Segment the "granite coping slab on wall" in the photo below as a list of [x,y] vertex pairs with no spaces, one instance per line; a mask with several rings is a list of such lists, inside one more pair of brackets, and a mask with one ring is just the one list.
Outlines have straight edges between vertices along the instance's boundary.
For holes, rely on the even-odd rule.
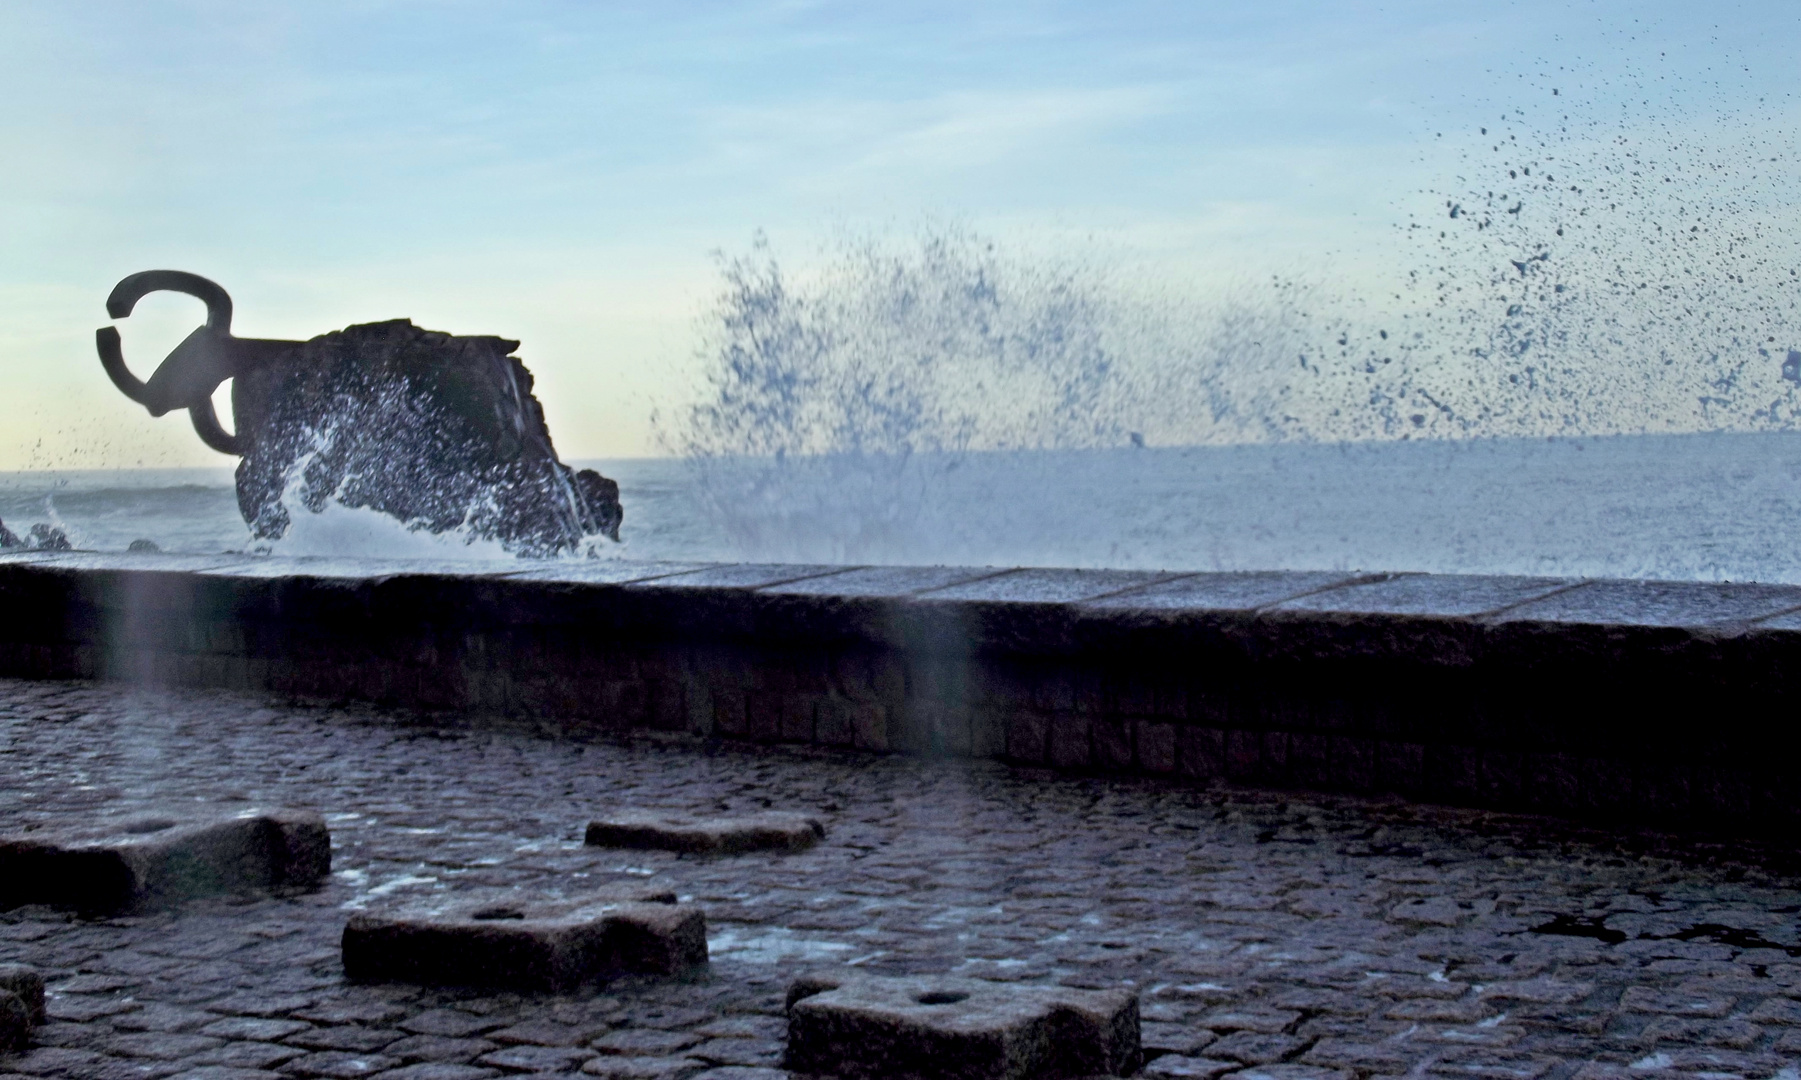
[[958,649],[1064,644],[1091,648],[1106,631],[1254,626],[1275,640],[1294,628],[1419,622],[1513,631],[1527,626],[1546,633],[1590,627],[1615,635],[1654,630],[1713,637],[1766,625],[1776,631],[1801,625],[1801,586],[1725,583],[1301,571],[1191,572],[600,561],[553,563],[130,553],[32,552],[0,555],[0,590],[58,595],[106,610],[189,608],[197,599],[226,603],[233,614],[292,618],[331,614],[354,598],[361,615],[419,617],[418,600],[469,623],[491,618],[539,623],[580,622],[593,629],[705,631],[714,636],[784,629],[841,635],[866,632],[885,642],[894,638],[897,615],[932,634],[953,627],[965,637]]
[[1514,664],[1664,660],[1698,647],[1714,661],[1722,643],[1744,638],[1764,653],[1801,629],[1801,586],[1297,571],[1204,573],[930,567],[852,567],[609,561],[542,563],[33,552],[0,556],[0,599],[35,623],[11,636],[93,643],[100,636],[164,640],[164,617],[283,624],[295,631],[348,619],[415,634],[502,627],[568,628],[640,644],[661,640],[853,645],[952,655],[1192,654],[1196,648],[1229,649],[1248,660],[1317,662],[1352,658],[1460,667],[1488,657]]
[[1801,704],[1801,586],[1337,571],[1200,572],[982,567],[785,565],[613,560],[525,562],[30,552],[0,556],[0,674],[124,678],[530,718],[559,730],[648,728],[692,735],[1005,758],[1059,766],[1408,793],[1449,801],[1576,810],[1616,804],[1801,823],[1801,793],[1784,795],[1771,770],[1801,747],[1789,718]]

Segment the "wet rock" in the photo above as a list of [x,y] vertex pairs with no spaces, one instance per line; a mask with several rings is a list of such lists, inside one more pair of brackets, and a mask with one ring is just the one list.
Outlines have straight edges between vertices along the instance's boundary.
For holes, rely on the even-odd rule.
[[636,1058],[663,1057],[676,1054],[700,1043],[703,1039],[691,1033],[666,1031],[648,1028],[628,1028],[607,1034],[593,1041],[592,1048],[603,1054],[624,1056]]
[[477,1058],[478,1063],[515,1073],[569,1073],[579,1069],[583,1062],[597,1055],[594,1051],[578,1047],[549,1047],[530,1045],[520,1045],[494,1051]]
[[785,1067],[796,1072],[834,1074],[846,1077],[956,1078],[974,1080],[1130,1074],[1142,1060],[1137,994],[1124,990],[1081,990],[1058,986],[1003,984],[947,977],[880,978],[874,977],[826,978],[798,981],[789,992],[789,1034]]
[[1210,1045],[1207,1049],[1208,1056],[1237,1060],[1250,1064],[1262,1065],[1276,1063],[1296,1054],[1308,1045],[1308,1040],[1283,1034],[1267,1034],[1250,1031],[1237,1031]]
[[72,549],[72,545],[65,533],[61,528],[43,523],[36,523],[27,531],[26,546],[37,550],[54,551],[67,551]]
[[1244,1068],[1241,1063],[1202,1057],[1172,1054],[1157,1058],[1136,1075],[1147,1080],[1215,1080],[1223,1074]]
[[45,981],[37,970],[25,964],[11,963],[0,963],[0,990],[16,995],[26,1006],[30,1022],[37,1025],[46,1021]]
[[[1280,1063],[1250,1067],[1230,1074],[1230,1080],[1354,1080],[1354,1074],[1350,1071],[1290,1063]],[[1482,1073],[1470,1072],[1464,1075],[1485,1075]]]
[[161,551],[160,545],[149,539],[141,538],[132,540],[126,549],[130,552],[147,553],[157,553]]
[[576,900],[539,900],[516,897],[422,904],[354,915],[343,930],[342,946],[344,970],[352,980],[497,987],[525,991],[566,991],[592,981],[627,974],[676,975],[708,962],[704,916],[699,909],[676,903],[673,893],[642,887],[600,893]]
[[341,1025],[310,1030],[287,1038],[290,1044],[312,1050],[372,1053],[400,1040],[404,1033],[398,1030],[366,1027],[359,1025]]
[[307,509],[318,513],[332,500],[352,508],[370,508],[433,534],[464,527],[473,538],[491,539],[522,555],[546,555],[578,549],[590,536],[617,537],[622,515],[616,483],[590,470],[573,470],[558,459],[526,367],[513,353],[520,343],[495,337],[464,337],[423,330],[405,319],[353,326],[295,345],[236,375],[232,397],[241,461],[236,474],[240,512],[258,539],[281,538],[292,524],[282,496],[291,489]]
[[1216,1040],[1218,1036],[1203,1028],[1191,1027],[1187,1025],[1146,1021],[1141,1023],[1141,1042],[1145,1051],[1179,1055],[1197,1056],[1208,1045]]
[[730,854],[758,850],[800,850],[810,847],[825,835],[825,827],[818,819],[798,813],[772,812],[736,817],[701,818],[638,812],[626,812],[588,824],[585,841],[588,846],[639,849],[649,849],[708,854]]
[[0,522],[0,550],[33,550],[64,551],[71,550],[72,546],[65,532],[60,528],[44,523],[38,523],[31,526],[23,538]]
[[444,1039],[469,1040],[498,1026],[493,1020],[454,1009],[432,1008],[407,1018],[399,1025],[402,1030],[419,1035]]
[[403,1064],[396,1059],[380,1054],[328,1051],[303,1056],[286,1063],[282,1071],[291,1076],[324,1080],[354,1080],[384,1072]]
[[707,1067],[704,1063],[691,1059],[675,1057],[615,1057],[603,1056],[588,1060],[582,1067],[583,1073],[606,1080],[684,1080]]
[[498,1070],[481,1068],[467,1065],[450,1063],[423,1062],[390,1070],[383,1074],[385,1080],[488,1080],[499,1075]]
[[247,893],[316,885],[330,873],[330,838],[322,818],[311,812],[275,809],[226,809],[180,805],[77,825],[29,830],[0,836],[0,909],[38,903],[94,914],[164,907],[197,896]]
[[1241,1007],[1216,1010],[1203,1017],[1199,1024],[1214,1031],[1227,1032],[1245,1031],[1268,1034],[1281,1033],[1289,1030],[1302,1019],[1302,1013],[1291,1011]]
[[308,1030],[309,1025],[303,1021],[246,1017],[227,1017],[199,1028],[200,1034],[224,1039],[268,1043]]

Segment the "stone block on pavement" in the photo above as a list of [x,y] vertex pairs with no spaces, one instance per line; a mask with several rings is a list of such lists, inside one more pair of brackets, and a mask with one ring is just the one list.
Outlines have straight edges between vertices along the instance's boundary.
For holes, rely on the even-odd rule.
[[95,914],[157,908],[204,895],[257,893],[282,888],[315,886],[330,874],[330,836],[319,814],[296,810],[179,804],[77,824],[28,829],[0,835],[0,909],[38,903]]
[[0,991],[9,992],[19,997],[26,1007],[31,1024],[45,1023],[45,981],[37,970],[25,964],[13,963],[0,963]]
[[591,846],[639,849],[653,849],[702,854],[731,854],[757,850],[800,850],[813,846],[826,832],[819,819],[799,813],[770,812],[741,816],[700,818],[647,812],[629,811],[589,823],[584,843]]
[[30,1009],[18,995],[6,990],[0,990],[0,1054],[20,1053],[29,1047],[32,1026]]
[[796,1072],[833,1074],[849,1078],[909,1078],[915,1080],[1020,1080],[1029,1077],[1075,1077],[1130,1074],[1142,1061],[1137,994],[1126,990],[1090,990],[945,977],[861,977],[803,979],[789,990],[789,1033],[785,1067]]
[[539,899],[520,897],[454,900],[352,915],[342,935],[344,972],[353,980],[492,987],[524,991],[566,991],[596,980],[630,974],[677,975],[708,962],[704,916],[698,908],[676,902],[673,894],[648,887],[597,893],[578,899]]

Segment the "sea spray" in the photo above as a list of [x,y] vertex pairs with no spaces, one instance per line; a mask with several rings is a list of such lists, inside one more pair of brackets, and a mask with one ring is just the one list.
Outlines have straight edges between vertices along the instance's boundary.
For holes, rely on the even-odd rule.
[[1715,430],[1790,430],[1801,402],[1780,366],[1790,347],[1801,340],[1801,233],[1795,102],[1735,65],[1692,72],[1662,53],[1629,66],[1537,65],[1519,75],[1513,97],[1467,128],[1430,140],[1442,181],[1409,199],[1399,227],[1404,278],[1389,296],[1350,290],[1341,298],[1333,398],[1370,402],[1312,433],[1334,438],[1582,435]]
[[310,447],[297,456],[285,474],[278,506],[283,519],[281,534],[256,540],[249,549],[257,553],[292,557],[317,556],[476,560],[516,558],[502,543],[474,529],[468,517],[461,525],[446,529],[418,520],[404,522],[346,497],[346,487],[364,482],[359,473],[314,468],[333,448],[339,433],[335,425],[306,431]]
[[[1441,180],[1398,201],[1393,248],[1361,277],[1333,276],[1334,252],[1322,252],[1305,267],[1202,292],[1167,281],[1147,290],[1080,250],[1027,259],[967,229],[927,227],[908,237],[843,241],[814,264],[779,260],[760,236],[744,257],[721,259],[723,286],[706,322],[700,402],[662,418],[664,443],[689,461],[708,508],[740,557],[915,562],[954,556],[1019,560],[1048,515],[1110,537],[1121,527],[1070,496],[1054,469],[979,469],[1011,479],[974,488],[948,481],[978,453],[1285,442],[1584,437],[1619,434],[1792,431],[1801,412],[1801,364],[1783,364],[1801,338],[1801,190],[1792,99],[1758,94],[1722,75],[1659,69],[1618,76],[1558,68],[1522,75],[1516,98],[1426,148]],[[1130,454],[1109,467],[1134,469]]]
[[691,461],[704,501],[744,557],[841,560],[903,558],[943,527],[924,512],[933,493],[970,452],[1113,446],[1128,439],[1111,356],[1103,340],[1106,300],[1090,282],[1065,268],[1006,260],[991,244],[958,229],[927,231],[901,251],[867,240],[848,243],[803,286],[793,282],[760,236],[746,256],[721,261],[724,284],[704,337],[706,396],[662,427],[665,444]]

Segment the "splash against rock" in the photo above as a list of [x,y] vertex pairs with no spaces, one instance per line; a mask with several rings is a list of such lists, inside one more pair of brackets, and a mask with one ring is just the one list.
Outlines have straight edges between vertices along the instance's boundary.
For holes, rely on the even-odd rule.
[[616,483],[591,470],[574,471],[559,461],[524,364],[511,354],[519,343],[492,337],[460,337],[421,329],[404,320],[349,327],[305,342],[280,362],[248,370],[233,383],[234,410],[247,444],[236,475],[240,511],[258,539],[280,539],[292,522],[283,491],[298,476],[301,505],[317,514],[330,503],[373,509],[434,534],[465,527],[473,537],[498,540],[520,555],[550,555],[574,551],[591,535],[616,537],[623,516]]
[[0,522],[0,551],[63,551],[70,550],[72,546],[64,530],[56,526],[43,523],[34,523],[23,538],[5,526],[4,522]]
[[[380,511],[413,529],[438,534],[460,529],[471,540],[493,540],[522,557],[577,552],[594,535],[616,539],[623,516],[616,483],[592,470],[574,470],[558,460],[530,374],[514,353],[520,343],[491,336],[465,337],[420,329],[405,319],[354,326],[301,342],[242,339],[230,335],[231,300],[215,282],[178,271],[150,271],[122,279],[108,299],[108,314],[121,319],[150,291],[184,292],[206,302],[209,319],[172,352],[147,382],[135,378],[124,363],[117,329],[104,327],[96,335],[102,362],[116,386],[155,415],[185,407],[203,441],[218,451],[241,456],[236,478],[240,512],[257,540],[279,540],[293,523],[290,491],[306,510],[319,514],[331,503]],[[230,379],[236,433],[225,432],[213,411],[212,393]]]

